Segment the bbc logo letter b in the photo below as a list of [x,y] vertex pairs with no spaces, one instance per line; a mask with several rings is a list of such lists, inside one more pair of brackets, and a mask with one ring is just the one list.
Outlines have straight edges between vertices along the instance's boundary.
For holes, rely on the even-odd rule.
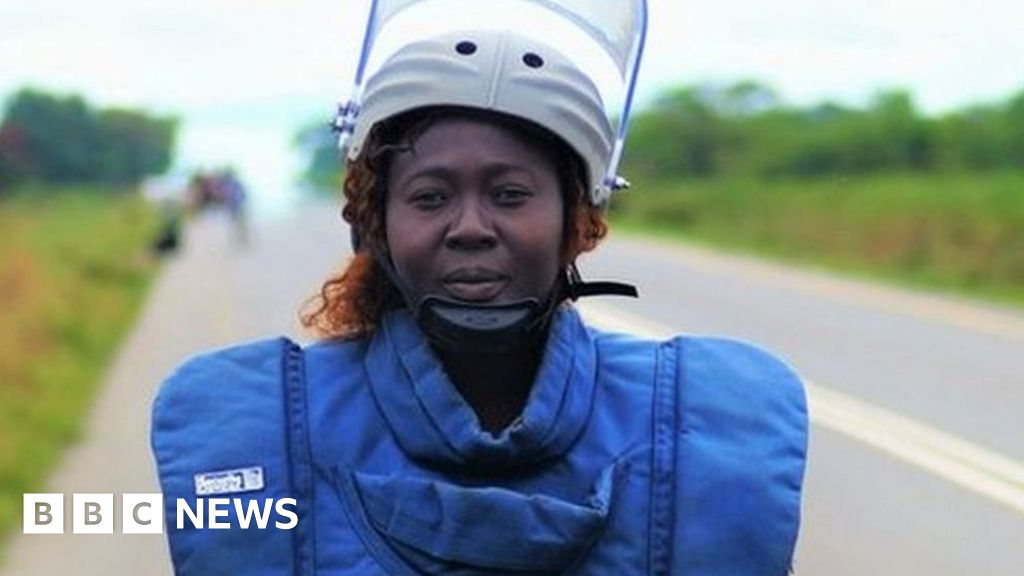
[[30,494],[23,494],[23,533],[28,534],[62,534],[64,530],[64,494]]
[[73,494],[73,532],[77,534],[112,534],[114,526],[113,518],[114,514],[113,494]]

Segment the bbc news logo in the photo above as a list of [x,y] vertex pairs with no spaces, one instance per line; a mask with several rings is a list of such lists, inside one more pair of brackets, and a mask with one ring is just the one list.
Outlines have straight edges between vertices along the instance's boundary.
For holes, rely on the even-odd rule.
[[[269,529],[291,530],[297,526],[296,500],[292,498],[273,499],[215,498],[197,498],[193,503],[183,498],[176,499],[176,529]],[[162,534],[164,529],[163,512],[163,495],[158,493],[130,493],[121,495],[120,506],[121,532],[125,534]],[[116,513],[113,493],[72,494],[72,534],[113,534]],[[28,534],[63,534],[65,530],[65,494],[23,494],[23,533]]]
[[[72,494],[71,522],[74,534],[112,534],[114,530],[114,495],[98,493]],[[62,534],[65,530],[65,495],[59,494],[23,494],[24,509],[23,532],[27,534]],[[163,532],[162,512],[163,508],[163,494],[123,494],[121,500],[122,532],[128,534],[158,534]]]

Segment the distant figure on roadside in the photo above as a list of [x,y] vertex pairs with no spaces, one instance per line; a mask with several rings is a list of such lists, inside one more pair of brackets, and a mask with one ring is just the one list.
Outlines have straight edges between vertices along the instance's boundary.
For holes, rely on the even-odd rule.
[[218,182],[218,189],[220,198],[230,217],[233,225],[234,240],[237,246],[245,247],[249,240],[247,205],[247,193],[244,186],[232,168],[228,168],[221,173]]
[[182,219],[190,201],[191,186],[190,181],[186,181],[182,175],[174,173],[146,179],[141,183],[140,190],[143,197],[151,202],[157,210],[158,217],[157,228],[150,242],[150,249],[156,256],[164,256],[172,254],[178,250],[181,244],[181,237]]
[[172,201],[164,201],[160,207],[160,221],[157,233],[151,246],[154,253],[159,256],[167,256],[176,252],[179,248],[181,241],[181,210],[178,204]]

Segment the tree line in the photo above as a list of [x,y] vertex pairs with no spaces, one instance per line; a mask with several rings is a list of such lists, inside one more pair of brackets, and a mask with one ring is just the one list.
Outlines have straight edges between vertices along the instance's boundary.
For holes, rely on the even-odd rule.
[[165,172],[171,165],[178,123],[175,118],[155,116],[140,110],[121,108],[96,108],[77,95],[57,95],[26,87],[15,93],[7,102],[0,128],[0,192],[28,182],[61,184],[72,183],[133,184],[148,176]]
[[1024,169],[1024,90],[999,103],[971,105],[936,117],[926,117],[916,106],[909,92],[898,90],[881,91],[866,106],[856,107],[830,102],[804,107],[787,106],[772,88],[750,80],[726,86],[703,85],[680,88],[668,92],[634,118],[627,147],[625,172],[636,177],[716,177],[720,176],[795,177],[886,172],[961,172]]

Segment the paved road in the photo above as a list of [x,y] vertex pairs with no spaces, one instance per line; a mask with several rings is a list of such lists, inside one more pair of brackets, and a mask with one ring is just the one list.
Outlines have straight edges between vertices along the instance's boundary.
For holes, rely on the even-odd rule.
[[[634,280],[644,296],[639,302],[607,299],[586,308],[593,320],[645,332],[682,331],[733,335],[757,341],[786,357],[812,384],[814,425],[797,571],[801,575],[910,574],[1020,576],[1024,570],[1024,422],[1017,413],[1024,404],[1024,319],[1019,314],[866,286],[711,253],[614,238],[582,264],[585,276]],[[226,223],[218,218],[201,219],[189,231],[185,252],[164,269],[144,314],[114,366],[81,445],[73,449],[47,489],[54,493],[155,491],[146,441],[148,406],[158,382],[178,361],[197,350],[279,333],[300,337],[295,317],[296,304],[312,293],[326,272],[341,263],[347,251],[347,236],[337,225],[337,210],[320,205],[300,207],[293,218],[264,221],[245,250],[233,245]],[[103,574],[169,574],[162,536],[19,536],[10,543],[6,575]]]

